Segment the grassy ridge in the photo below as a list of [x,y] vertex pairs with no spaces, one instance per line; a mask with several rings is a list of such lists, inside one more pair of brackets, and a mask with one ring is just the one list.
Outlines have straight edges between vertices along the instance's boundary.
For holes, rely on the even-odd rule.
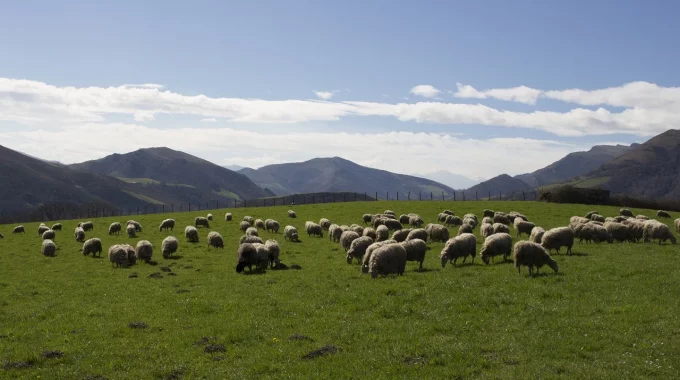
[[[286,218],[287,207],[231,209],[235,221],[223,222],[224,210],[216,211],[212,228],[225,236],[225,250],[206,248],[207,229],[200,229],[201,244],[186,244],[182,228],[209,211],[133,217],[145,227],[136,239],[105,234],[111,221],[125,222],[125,218],[95,219],[95,230],[86,236],[102,238],[106,250],[110,244],[145,239],[154,243],[157,265],[139,264],[129,269],[112,269],[104,251],[101,259],[82,256],[72,234],[75,222],[66,222],[56,241],[59,249],[55,258],[41,257],[36,223],[26,224],[26,235],[11,235],[12,226],[0,226],[5,239],[0,240],[0,364],[24,362],[31,365],[23,369],[0,369],[0,377],[80,378],[97,375],[115,379],[161,378],[173,374],[191,378],[315,377],[320,378],[439,378],[462,377],[509,378],[561,377],[565,378],[674,377],[680,364],[679,303],[675,297],[680,291],[680,274],[675,267],[678,246],[650,244],[576,245],[573,256],[556,256],[561,272],[529,278],[524,268],[520,277],[508,262],[485,266],[478,257],[473,265],[441,268],[438,257],[443,243],[432,243],[425,262],[426,271],[417,273],[417,263],[408,263],[405,276],[373,280],[361,274],[358,265],[346,265],[343,249],[327,239],[308,238],[303,231],[304,222],[325,217],[342,224],[361,223],[361,215],[391,209],[398,213],[417,212],[429,223],[445,208],[460,214],[473,212],[480,216],[483,208],[521,212],[545,229],[567,224],[569,216],[585,214],[591,206],[517,202],[390,202],[382,201],[294,206],[298,219]],[[236,275],[235,270],[239,220],[244,216],[278,219],[282,227],[292,223],[301,231],[302,243],[286,243],[281,234],[259,233],[263,239],[276,238],[282,246],[282,262],[301,265],[302,270],[270,271],[261,275]],[[159,253],[160,242],[168,234],[157,231],[161,219],[175,217],[180,259],[164,260]],[[308,360],[301,357],[327,344],[340,348],[335,354]],[[39,354],[52,349],[65,353],[61,359],[44,359]],[[614,207],[596,207],[607,217],[619,213]],[[224,346],[224,352],[203,352],[211,344]],[[130,322],[145,322],[147,329],[128,328]],[[291,335],[303,335],[311,339],[290,340]],[[634,210],[652,216],[652,211]],[[148,277],[157,272],[162,278]]]

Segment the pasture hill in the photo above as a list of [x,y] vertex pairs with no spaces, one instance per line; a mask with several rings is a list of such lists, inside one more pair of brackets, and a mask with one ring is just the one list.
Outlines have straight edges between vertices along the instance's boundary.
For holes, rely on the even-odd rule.
[[337,192],[342,191],[373,194],[377,192],[382,195],[388,192],[394,195],[398,192],[402,195],[410,191],[417,200],[418,192],[440,194],[453,194],[453,188],[431,180],[408,175],[398,174],[387,171],[362,166],[348,160],[338,157],[331,158],[317,158],[303,162],[279,164],[266,166],[256,170],[250,169],[244,169],[240,171],[260,186],[271,190],[277,195],[289,195],[299,193],[326,192]]
[[272,196],[272,193],[259,187],[244,175],[189,154],[167,148],[162,147],[142,149],[126,154],[113,154],[100,159],[77,164],[69,165],[73,169],[115,177],[123,181],[131,183],[141,183],[149,187],[164,188],[164,192],[170,192],[187,201],[202,202],[213,200],[221,200],[225,201],[249,199]]
[[475,193],[480,198],[487,198],[489,195],[493,198],[498,198],[501,192],[504,198],[505,197],[517,192],[520,192],[524,190],[530,190],[531,188],[528,184],[521,180],[506,174],[502,174],[472,187],[464,191],[466,199],[475,199]]

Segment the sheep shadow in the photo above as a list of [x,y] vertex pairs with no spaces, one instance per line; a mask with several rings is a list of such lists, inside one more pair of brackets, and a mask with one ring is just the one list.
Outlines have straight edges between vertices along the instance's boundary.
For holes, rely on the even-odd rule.
[[164,259],[169,260],[178,260],[183,258],[183,256],[181,255],[172,255],[174,256],[164,257]]
[[251,271],[245,271],[245,270],[240,274],[248,276],[253,275],[262,275],[266,274],[266,270],[259,269],[255,269]]
[[411,271],[414,273],[423,273],[434,272],[438,272],[442,270],[441,268],[426,268],[418,269],[420,268],[416,268]]

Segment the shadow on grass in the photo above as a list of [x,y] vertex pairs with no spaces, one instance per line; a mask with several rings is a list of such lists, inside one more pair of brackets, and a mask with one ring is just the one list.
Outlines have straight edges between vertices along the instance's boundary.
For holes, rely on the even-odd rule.
[[424,268],[420,269],[416,269],[412,270],[412,272],[417,273],[424,273],[433,272],[437,272],[443,270],[440,268]]
[[170,256],[166,258],[164,256],[164,259],[169,260],[178,260],[183,258],[183,256],[181,255],[173,255],[175,256]]

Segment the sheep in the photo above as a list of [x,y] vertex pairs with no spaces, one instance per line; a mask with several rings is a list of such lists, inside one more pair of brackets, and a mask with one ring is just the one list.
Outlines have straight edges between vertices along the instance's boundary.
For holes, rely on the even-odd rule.
[[366,224],[372,223],[372,214],[363,214],[362,219],[365,225]]
[[178,246],[179,244],[177,239],[173,236],[167,236],[162,242],[162,255],[164,259],[168,259],[178,250]]
[[131,224],[135,227],[135,231],[138,232],[142,232],[142,228],[141,224],[136,221],[132,220],[129,220],[126,222],[126,226]]
[[284,228],[284,240],[288,240],[290,241],[297,242],[299,241],[298,230],[294,226],[288,225]]
[[372,221],[372,226],[377,229],[377,227],[384,224],[387,219],[388,218],[374,218]]
[[547,231],[543,234],[541,245],[549,251],[553,249],[559,254],[561,247],[567,247],[567,254],[571,256],[574,239],[574,232],[568,227],[556,227],[558,228],[553,228]]
[[401,229],[403,230],[396,231],[393,233],[391,239],[396,241],[400,243],[404,241],[405,241],[412,229]]
[[51,240],[50,239],[46,239],[42,241],[41,252],[44,256],[51,257],[55,256],[56,251],[56,247],[55,243]]
[[42,239],[45,240],[55,240],[56,236],[56,234],[54,230],[49,229],[42,234]]
[[424,240],[417,239],[408,240],[400,243],[406,251],[406,261],[414,261],[419,262],[419,270],[423,270],[423,264],[426,252],[428,248]]
[[545,232],[545,230],[541,227],[536,226],[532,229],[530,234],[529,241],[539,244],[541,244],[543,236]]
[[239,244],[248,243],[257,243],[264,244],[263,240],[260,237],[251,235],[243,235],[239,240]]
[[407,255],[406,249],[400,244],[389,244],[376,249],[373,253],[370,258],[368,271],[372,278],[376,278],[380,275],[397,274],[402,275],[405,270]]
[[251,216],[244,216],[242,220],[248,223],[249,223],[250,226],[253,226],[255,221],[255,219]]
[[491,217],[485,216],[482,221],[482,224],[493,224],[493,217]]
[[409,222],[410,216],[406,214],[401,214],[398,219],[400,223],[405,224],[409,224]]
[[368,273],[369,269],[370,259],[374,251],[386,245],[395,244],[400,244],[393,240],[384,240],[386,241],[376,242],[370,245],[366,250],[362,259],[362,273]]
[[0,234],[0,239],[3,239],[4,237],[4,236],[1,232]]
[[623,208],[621,209],[620,210],[620,216],[633,217],[634,217],[634,215],[631,210]]
[[331,224],[331,222],[329,219],[325,218],[321,218],[318,224],[322,227],[322,229],[327,231],[329,228]]
[[172,230],[174,229],[175,221],[174,219],[166,219],[162,221],[159,227],[159,232],[164,230]]
[[76,227],[74,232],[75,240],[78,242],[83,242],[85,238],[85,233],[82,227]]
[[457,236],[459,236],[465,233],[473,233],[473,226],[469,224],[463,224],[459,229],[457,233]]
[[441,223],[445,223],[447,218],[450,215],[443,213],[439,213],[437,217],[437,221]]
[[618,220],[616,218],[612,217],[606,217],[604,222],[605,224],[609,222],[609,223],[613,222],[614,223],[618,223]]
[[581,240],[585,239],[587,243],[588,242],[593,241],[597,243],[604,241],[610,243],[614,242],[612,237],[603,225],[592,223],[587,223],[580,229],[578,238]]
[[510,230],[508,226],[502,223],[495,223],[492,225],[493,229],[493,234],[500,233],[508,233],[511,231]]
[[23,225],[19,225],[19,226],[14,227],[12,234],[23,233],[25,233],[25,229]]
[[200,227],[210,228],[209,220],[207,218],[198,216],[200,217],[195,217],[194,227]]
[[504,214],[500,214],[496,213],[493,218],[494,224],[499,224],[497,223],[503,224],[507,226],[511,224],[511,222],[509,218]]
[[480,236],[485,240],[488,236],[493,235],[494,231],[493,230],[493,225],[489,223],[484,223],[480,225]]
[[470,213],[463,215],[463,219],[472,219],[476,221],[478,220],[477,216],[474,214]]
[[496,213],[492,210],[486,209],[484,210],[483,211],[483,215],[484,217],[488,217],[493,218],[495,214]]
[[466,233],[449,239],[446,243],[440,254],[442,269],[446,266],[447,262],[451,262],[455,266],[457,259],[462,257],[464,264],[469,255],[472,259],[472,263],[474,263],[476,244],[476,239],[473,234]]
[[583,224],[584,224],[590,221],[590,220],[591,219],[578,216],[572,216],[570,219],[570,225]]
[[376,230],[370,227],[366,227],[368,228],[364,228],[362,235],[365,236],[370,237],[375,241],[377,237]]
[[382,225],[377,227],[376,230],[376,238],[377,236],[376,242],[379,242],[388,240],[389,234],[389,230],[386,226]]
[[233,219],[233,217],[232,213],[226,213],[225,216],[225,221],[232,221]]
[[126,227],[126,231],[128,235],[129,238],[133,238],[136,237],[136,229],[134,225],[132,224],[128,224]]
[[94,226],[93,222],[89,221],[86,222],[80,223],[79,222],[79,227],[82,227],[85,232],[93,230],[93,226]]
[[654,221],[648,221],[644,223],[643,234],[643,241],[646,243],[651,241],[651,239],[659,239],[659,246],[667,240],[670,240],[672,244],[676,244],[676,238],[672,234],[670,230],[666,224],[660,222]]
[[108,230],[108,234],[111,235],[118,235],[120,232],[122,228],[121,224],[118,222],[113,222],[115,223],[111,223]]
[[463,219],[462,224],[463,225],[469,225],[472,229],[476,228],[478,223],[477,220],[477,219],[467,217]]
[[198,243],[199,241],[199,237],[198,230],[193,226],[189,225],[185,227],[185,236],[188,242],[193,243]]
[[239,246],[238,253],[238,259],[236,269],[236,273],[242,273],[247,266],[251,272],[253,265],[260,270],[265,270],[269,262],[269,255],[263,244],[258,244],[244,243]]
[[287,210],[289,211],[287,213],[289,218],[295,218],[297,217],[295,211],[291,210]]
[[452,211],[448,210],[443,210],[442,213],[448,215],[455,215]]
[[208,234],[207,239],[209,248],[210,247],[219,248],[223,248],[224,246],[223,239],[221,235],[217,232],[216,231],[212,231]]
[[538,275],[539,268],[545,265],[547,265],[556,272],[558,272],[558,263],[553,259],[545,248],[545,247],[536,243],[527,241],[520,241],[515,244],[513,249],[514,265],[517,269],[519,274],[521,274],[520,269],[521,266],[525,266],[529,267],[529,272],[530,276],[533,276],[533,268],[536,267],[536,272]]
[[512,253],[512,237],[506,233],[497,233],[499,234],[494,234],[486,238],[480,250],[480,255],[484,263],[488,265],[489,263],[489,257],[493,263],[495,256],[503,256],[504,262]]
[[595,221],[603,223],[605,222],[605,217],[601,216],[603,215],[596,214],[592,214],[590,218],[592,220],[590,221]]
[[614,219],[619,223],[623,222],[623,221],[628,219],[628,217],[626,216],[616,216]]
[[261,219],[256,219],[254,223],[254,226],[259,229],[265,229],[265,222]]
[[357,224],[353,224],[349,226],[349,230],[353,231],[359,234],[360,236],[363,235],[364,227],[361,226]]
[[508,217],[513,223],[516,218],[520,218],[524,221],[528,221],[528,218],[524,215],[520,213],[515,211],[511,211],[511,212],[507,214]]
[[308,236],[316,236],[322,238],[323,238],[323,230],[321,226],[320,225],[310,221],[305,222],[305,229],[308,234]]
[[664,218],[671,218],[671,215],[666,211],[662,210],[658,210],[656,214],[657,217]]
[[62,229],[62,224],[60,223],[56,223],[52,225],[51,229],[55,231],[61,231]]
[[210,213],[208,213],[206,217],[207,220],[212,221],[213,219],[213,215]]
[[329,228],[329,240],[331,240],[334,242],[338,242],[339,238],[343,231],[341,230],[339,225],[335,224],[331,224]]
[[279,228],[280,230],[280,225],[278,221],[271,219],[267,219],[265,222],[265,227],[268,233],[269,232],[274,233],[278,233]]
[[391,219],[385,219],[383,222],[384,226],[385,226],[390,230],[394,231],[395,230],[401,230],[403,227],[401,223],[399,223],[399,221]]
[[413,215],[409,217],[408,224],[414,227],[419,227],[423,225],[424,223],[423,219],[419,216],[417,215]]
[[38,228],[38,236],[42,236],[44,233],[45,232],[49,230],[49,229],[50,228],[43,224],[41,224]]
[[434,242],[445,242],[449,240],[449,233],[448,229],[444,226],[439,224],[430,224],[425,228],[428,233],[429,239]]
[[410,231],[407,236],[405,241],[409,241],[411,240],[418,239],[422,240],[426,242],[428,238],[428,235],[426,230],[422,228],[418,228]]
[[459,226],[463,224],[463,220],[458,217],[453,215],[449,215],[446,219],[445,224],[449,226],[453,225],[454,226]]
[[245,232],[246,235],[249,236],[259,236],[259,234],[257,228],[253,227],[249,227]]
[[385,210],[383,213],[383,214],[395,216],[396,218],[396,215],[394,211],[390,210]]
[[353,259],[357,258],[358,263],[360,263],[365,253],[367,248],[374,243],[373,239],[367,236],[363,236],[353,240],[350,245],[349,249],[347,252],[347,259],[346,257],[347,264],[351,264]]
[[361,236],[360,235],[353,231],[344,231],[341,235],[339,241],[340,244],[344,249],[347,252],[349,249],[353,240],[357,239]]
[[239,225],[239,229],[244,232],[249,228],[251,227],[251,224],[246,221],[241,221]]
[[595,214],[600,214],[596,211],[592,211],[588,212],[585,216],[585,218],[590,219],[591,219],[591,216]]
[[680,218],[679,218],[675,220],[674,223],[675,228],[676,232],[680,232]]
[[648,217],[644,215],[639,215],[635,216],[636,219],[641,220],[649,220],[649,217]]
[[137,260],[141,260],[145,262],[150,262],[152,257],[153,251],[153,246],[149,241],[145,240],[141,240],[136,244],[135,251],[135,255]]
[[127,267],[136,264],[136,256],[135,249],[131,246],[127,244],[117,244],[110,246],[108,252],[108,256],[111,263],[117,267]]
[[531,222],[525,221],[518,217],[516,217],[514,222],[514,226],[516,230],[517,234],[517,236],[521,236],[523,233],[529,235],[531,234],[531,232],[535,226],[535,224]]
[[344,232],[350,230],[350,227],[346,225],[342,225],[338,227],[340,228],[340,230]]
[[633,241],[635,240],[632,235],[631,231],[628,225],[625,225],[621,223],[613,222],[606,222],[604,225],[605,229],[609,232],[613,239],[619,242],[629,241]]
[[266,241],[264,247],[268,254],[269,267],[273,269],[276,264],[277,269],[280,265],[280,261],[279,259],[280,253],[280,247],[277,241],[271,239]]
[[102,248],[102,243],[100,239],[96,238],[91,238],[84,242],[82,247],[82,251],[84,256],[91,254],[98,257],[100,256],[103,249]]

